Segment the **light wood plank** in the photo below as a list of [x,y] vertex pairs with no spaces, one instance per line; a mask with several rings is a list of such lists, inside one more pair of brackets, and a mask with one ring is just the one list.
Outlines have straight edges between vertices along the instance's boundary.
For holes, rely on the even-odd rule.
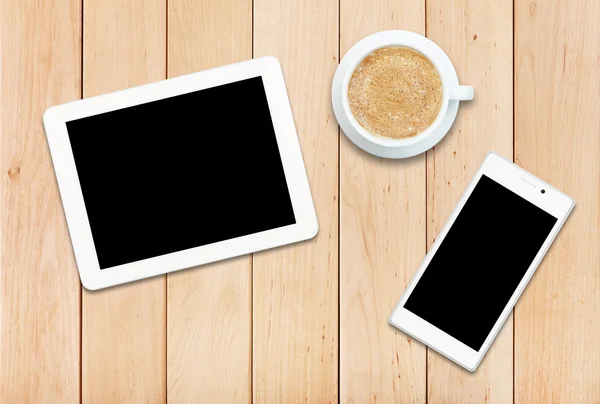
[[[358,149],[342,134],[340,159],[341,183],[340,261],[340,401],[344,403],[386,403],[425,402],[425,366],[426,354],[425,347],[387,324],[387,318],[425,254],[425,155],[402,161],[385,160],[373,157]],[[394,29],[405,29],[425,34],[425,9],[423,0],[401,1],[381,0],[369,2],[358,0],[341,0],[340,43],[342,57],[359,39],[379,31]]]
[[42,113],[49,106],[78,99],[81,94],[81,3],[75,0],[21,1],[1,0],[0,6],[0,295],[0,403],[54,402],[69,403],[79,402],[80,358],[80,285],[42,123]]
[[[166,331],[165,276],[96,292],[83,291],[82,347],[82,400],[87,403],[128,402],[164,402],[166,398]],[[85,97],[143,84],[165,78],[166,56],[166,5],[164,0],[84,0],[83,72]]]
[[338,56],[338,0],[293,1],[281,0],[254,0],[254,48],[256,57],[271,55],[277,56],[282,64],[321,230],[316,238],[308,242],[254,255],[253,282],[253,394],[255,402],[298,402],[337,403],[338,322],[338,135],[330,100],[330,87]]
[[[512,159],[513,139],[512,50],[512,0],[497,0],[485,2],[474,0],[427,0],[427,35],[447,53],[455,66],[461,83],[473,85],[475,89],[475,100],[460,104],[459,114],[451,131],[427,156],[428,248],[432,243],[488,151],[493,150],[508,158]],[[500,333],[475,373],[469,373],[432,350],[428,350],[428,402],[433,403],[465,403],[482,402],[503,403],[512,402],[512,359],[513,351],[512,330],[513,318],[509,317]]]
[[[236,259],[168,275],[167,328],[168,358],[167,367],[168,401],[176,403],[190,402],[223,403],[251,402],[251,256],[244,256]],[[169,0],[168,5],[168,75],[172,77],[252,58],[252,0],[213,0],[200,2],[193,0]]]
[[600,204],[600,64],[600,2],[547,2],[518,0],[515,5],[516,95],[515,100],[516,160],[522,166],[574,198],[577,205],[515,308],[515,403],[600,403]]

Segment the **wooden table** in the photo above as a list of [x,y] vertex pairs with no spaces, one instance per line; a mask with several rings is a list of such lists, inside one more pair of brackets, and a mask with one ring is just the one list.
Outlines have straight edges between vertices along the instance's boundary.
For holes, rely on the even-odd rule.
[[[401,403],[600,403],[600,1],[505,0],[82,0],[0,0],[0,345],[0,403],[162,403],[206,402]],[[94,293],[80,286],[41,120],[43,109],[52,105],[263,55],[277,55],[283,67],[320,224],[319,237],[309,242]],[[497,151],[575,198],[579,203],[478,370],[472,375],[387,325],[386,318],[483,157],[488,150]],[[456,122],[443,142],[425,154],[405,161],[386,161],[366,155],[340,134],[330,104],[330,85],[340,57],[363,36],[386,29],[405,29],[428,35],[450,55],[462,83],[475,86],[476,100],[462,105]]]

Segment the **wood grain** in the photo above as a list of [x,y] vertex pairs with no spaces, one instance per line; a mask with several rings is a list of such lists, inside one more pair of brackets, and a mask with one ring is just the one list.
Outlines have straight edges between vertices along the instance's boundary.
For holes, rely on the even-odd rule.
[[[425,254],[425,155],[402,161],[386,160],[370,156],[356,147],[342,134],[340,157],[341,202],[340,229],[340,401],[344,403],[386,403],[425,402],[425,347],[387,324],[387,319]],[[340,13],[340,46],[342,56],[360,39],[378,31],[393,29],[405,29],[425,34],[425,13],[424,2],[420,0],[398,2],[387,0],[368,2],[357,0],[342,0]]]
[[[514,134],[513,127],[513,1],[439,0],[315,0],[311,1],[261,0],[0,0],[0,403],[223,402],[286,402],[575,403],[600,403],[600,95],[600,3],[593,2],[514,0]],[[116,90],[250,58],[254,56],[276,55],[282,63],[319,220],[320,234],[312,241],[275,250],[97,292],[81,290],[41,120],[45,107]],[[387,325],[387,316],[488,150],[512,157],[517,163],[575,198],[578,204],[530,284],[476,373],[468,373]],[[383,161],[357,150],[338,130],[330,105],[331,79],[341,55],[362,37],[384,29],[405,29],[425,33],[449,54],[463,83],[475,86],[475,101],[463,104],[451,133],[432,152],[406,161]]]
[[338,322],[338,134],[330,102],[330,85],[338,59],[338,0],[291,1],[281,0],[254,0],[254,55],[258,57],[268,55],[276,56],[282,64],[320,227],[319,234],[311,241],[254,255],[253,278],[253,396],[255,402],[300,402],[337,403]]
[[[166,329],[165,276],[147,280],[96,292],[84,291],[82,306],[82,398],[85,403],[132,402],[160,403],[166,401]],[[166,63],[166,3],[162,0],[84,0],[83,47],[83,88],[85,97],[164,79]]]
[[[512,0],[497,0],[485,2],[474,0],[427,0],[427,35],[447,53],[455,66],[461,83],[475,86],[475,97],[473,101],[461,103],[458,116],[451,130],[435,148],[427,153],[427,236],[429,248],[488,151],[494,151],[512,160],[513,151],[512,36]],[[506,403],[512,401],[512,359],[513,351],[512,328],[513,320],[510,316],[475,373],[469,373],[432,350],[428,350],[428,403],[470,403],[477,402]]]
[[574,198],[577,205],[517,305],[515,315],[515,403],[600,403],[600,126],[600,25],[600,2],[546,2],[517,0],[515,8],[515,53],[516,61],[515,106],[516,160],[520,165]]
[[81,58],[80,54],[81,4],[76,0],[21,1],[0,0],[0,295],[0,403],[53,402],[74,403],[79,401],[80,337],[80,285],[41,119],[43,111],[52,105],[78,99],[81,93]]
[[[239,403],[251,401],[251,255],[168,275],[167,326],[167,369],[168,401],[174,403],[195,402],[218,403]],[[169,0],[168,5],[168,75],[172,77],[252,58],[252,0],[213,0],[200,2],[192,0]]]

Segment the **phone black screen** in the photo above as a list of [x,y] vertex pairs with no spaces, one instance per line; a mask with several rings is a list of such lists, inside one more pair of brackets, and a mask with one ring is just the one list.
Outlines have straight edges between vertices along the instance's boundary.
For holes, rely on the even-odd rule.
[[404,306],[408,310],[475,350],[479,351],[489,333],[549,234],[557,219],[483,174]]
[[249,79],[67,122],[67,128],[99,264],[102,269],[289,225],[296,222],[261,76]]

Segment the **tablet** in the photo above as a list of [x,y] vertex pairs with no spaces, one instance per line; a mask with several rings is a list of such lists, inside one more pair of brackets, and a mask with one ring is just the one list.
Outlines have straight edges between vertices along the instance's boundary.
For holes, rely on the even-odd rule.
[[43,118],[53,163],[81,281],[85,288],[94,290],[312,238],[318,232],[318,224],[280,64],[274,57],[265,57],[52,107],[45,112]]
[[390,323],[467,369],[475,371],[575,204],[571,198],[498,155],[490,153],[482,164],[433,244],[389,319]]

